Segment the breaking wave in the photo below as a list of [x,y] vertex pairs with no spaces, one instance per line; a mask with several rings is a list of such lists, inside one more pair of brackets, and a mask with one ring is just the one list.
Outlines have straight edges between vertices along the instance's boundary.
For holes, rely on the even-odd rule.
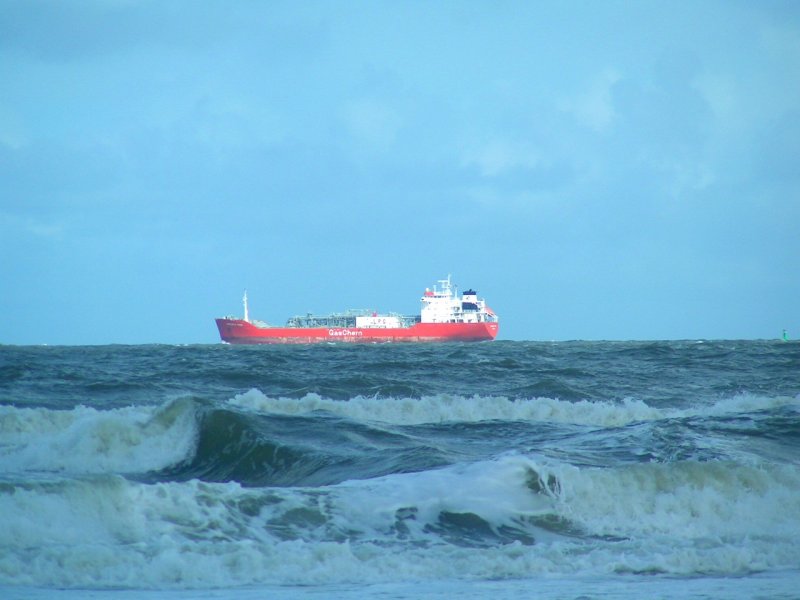
[[[86,474],[110,473],[147,476],[150,481],[199,479],[212,482],[236,481],[248,486],[330,485],[352,478],[366,479],[393,473],[428,470],[470,458],[490,457],[505,448],[530,449],[543,446],[537,441],[561,428],[555,445],[588,455],[613,452],[606,430],[614,430],[614,440],[625,436],[628,453],[635,447],[631,436],[646,436],[651,451],[658,448],[652,436],[660,437],[676,458],[681,458],[680,447],[685,442],[695,449],[713,446],[715,432],[734,433],[771,458],[784,449],[781,461],[793,463],[792,452],[800,449],[799,398],[741,395],[706,406],[687,409],[659,409],[635,400],[619,402],[573,402],[544,398],[520,401],[497,397],[434,396],[417,399],[352,398],[348,401],[331,400],[310,394],[301,399],[271,398],[254,389],[217,405],[184,397],[158,406],[141,406],[102,410],[80,406],[68,411],[0,406],[0,473],[28,472]],[[719,445],[717,454],[685,454],[684,458],[743,458],[736,453],[737,441],[729,436]],[[460,436],[473,440],[468,446],[452,438]],[[638,460],[661,460],[651,452]],[[659,427],[642,430],[636,425],[650,423]]]
[[517,421],[529,421],[561,423],[602,427],[618,427],[637,422],[700,416],[721,416],[730,414],[747,413],[783,407],[800,408],[800,397],[769,397],[745,394],[719,400],[712,404],[685,409],[655,408],[640,400],[626,399],[619,402],[582,400],[570,401],[544,397],[523,399],[489,396],[436,395],[419,398],[390,398],[357,396],[344,401],[325,398],[313,393],[300,398],[271,397],[254,388],[229,400],[229,404],[266,413],[290,415],[302,415],[319,411],[354,419],[409,425],[444,422]]
[[654,408],[641,401],[572,402],[547,398],[516,400],[491,396],[432,395],[417,399],[356,397],[344,402],[309,394],[299,399],[272,398],[254,389],[217,403],[186,396],[157,406],[134,406],[104,410],[80,406],[70,410],[0,406],[0,549],[0,584],[70,588],[197,588],[276,584],[320,584],[522,578],[538,574],[569,577],[627,573],[737,576],[754,572],[800,568],[799,397],[769,397],[743,394],[688,408]]
[[526,577],[532,574],[587,575],[614,572],[739,575],[760,570],[800,567],[795,540],[800,532],[800,474],[789,467],[757,469],[728,464],[645,465],[611,469],[582,469],[563,464],[548,464],[529,456],[507,455],[493,460],[342,483],[325,488],[244,488],[237,483],[169,482],[146,484],[111,475],[0,485],[0,507],[9,526],[0,531],[0,581],[6,584],[69,587],[207,587],[261,583],[306,584],[464,578],[484,579]]
[[0,472],[66,472],[75,474],[106,473],[134,473],[163,468],[185,458],[193,452],[198,434],[195,405],[190,398],[165,403],[161,407],[141,406],[104,410],[81,406],[68,410],[54,410],[43,408],[19,408],[0,405]]

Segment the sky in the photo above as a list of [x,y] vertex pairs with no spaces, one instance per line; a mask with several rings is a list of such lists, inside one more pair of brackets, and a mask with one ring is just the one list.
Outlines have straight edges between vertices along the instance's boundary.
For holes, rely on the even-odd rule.
[[441,1],[373,2],[0,0],[0,344],[217,343],[214,317],[242,314],[241,296],[247,289],[251,316],[279,325],[292,315],[360,308],[415,314],[423,290],[449,274],[460,289],[475,288],[500,317],[500,340],[756,339],[800,336],[800,2],[788,1]]

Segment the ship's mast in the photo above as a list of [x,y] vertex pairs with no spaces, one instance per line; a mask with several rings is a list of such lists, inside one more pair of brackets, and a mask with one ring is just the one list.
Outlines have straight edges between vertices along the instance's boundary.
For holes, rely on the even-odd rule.
[[243,298],[244,314],[244,321],[249,322],[248,300],[247,299],[247,291],[245,290]]
[[452,275],[448,274],[447,279],[443,279],[438,281],[442,287],[442,293],[449,296],[452,295],[451,282],[451,276]]

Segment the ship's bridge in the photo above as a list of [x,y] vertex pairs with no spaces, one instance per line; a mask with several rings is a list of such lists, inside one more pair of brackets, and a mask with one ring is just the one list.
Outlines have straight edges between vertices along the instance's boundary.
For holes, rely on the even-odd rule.
[[457,289],[451,282],[450,275],[447,279],[439,280],[440,289],[434,286],[433,290],[427,288],[421,299],[421,323],[473,323],[498,321],[497,316],[486,305],[484,300],[478,298],[476,290],[467,289],[459,300]]

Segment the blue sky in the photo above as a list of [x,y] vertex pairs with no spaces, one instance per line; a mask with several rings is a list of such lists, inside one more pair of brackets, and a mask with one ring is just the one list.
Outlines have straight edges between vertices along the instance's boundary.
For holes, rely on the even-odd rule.
[[76,3],[0,0],[0,344],[201,343],[218,341],[213,317],[241,313],[241,294],[247,288],[253,316],[278,324],[293,314],[361,307],[414,314],[423,289],[449,273],[462,288],[475,287],[500,316],[502,340],[777,338],[784,328],[800,339],[800,6],[799,2],[356,2],[88,1]]

